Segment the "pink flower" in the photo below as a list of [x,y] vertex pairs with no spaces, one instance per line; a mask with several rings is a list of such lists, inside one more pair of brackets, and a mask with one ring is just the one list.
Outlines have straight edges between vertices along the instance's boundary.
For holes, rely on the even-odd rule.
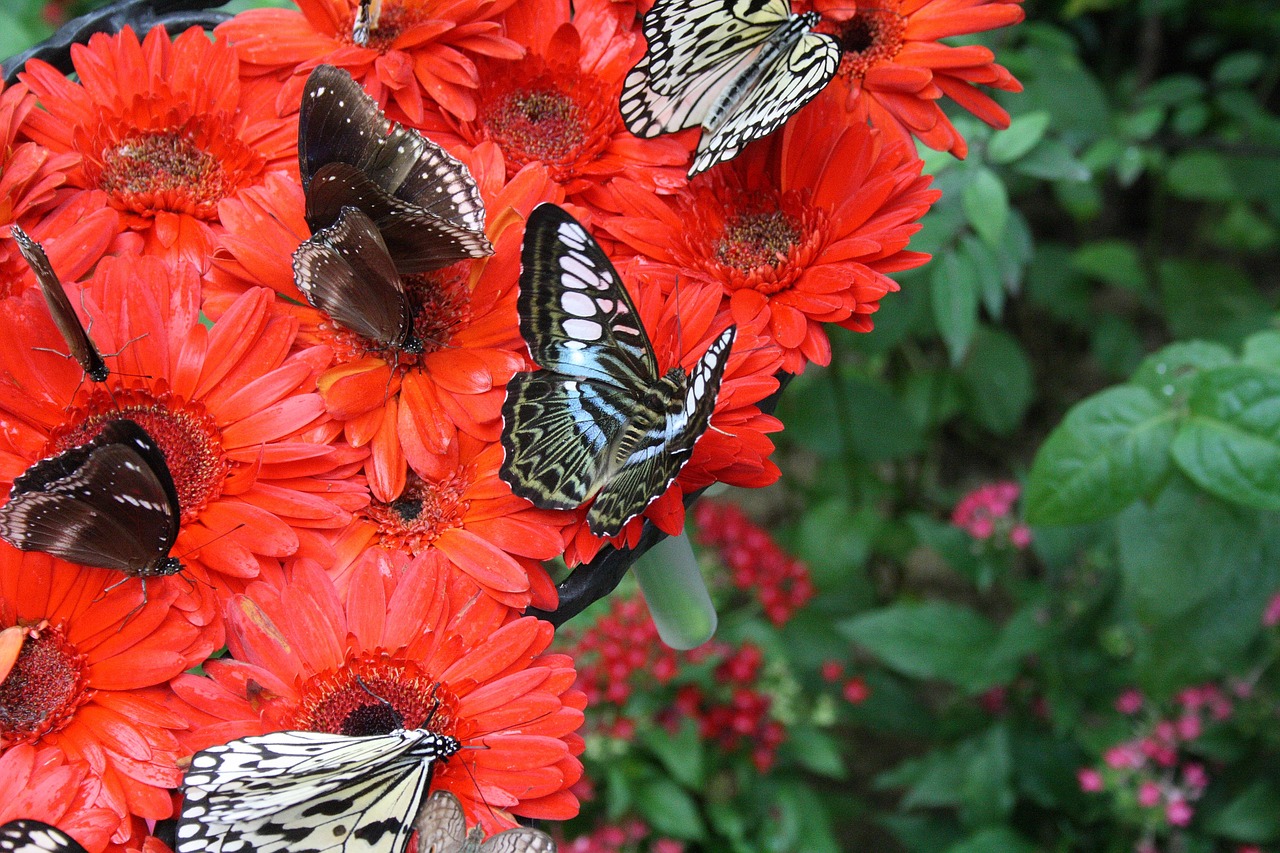
[[1192,762],[1185,765],[1183,769],[1183,783],[1189,789],[1195,792],[1197,796],[1207,786],[1208,776],[1202,764]]
[[1117,698],[1115,705],[1116,710],[1123,714],[1130,715],[1138,713],[1142,708],[1145,700],[1141,692],[1135,689],[1128,689]]
[[1106,765],[1114,769],[1137,769],[1145,763],[1145,757],[1131,744],[1122,744],[1109,748],[1104,755]]
[[1138,794],[1138,803],[1145,808],[1151,808],[1159,804],[1161,797],[1161,792],[1159,787],[1154,781],[1146,780],[1141,783]]
[[1184,740],[1193,740],[1201,734],[1202,726],[1200,717],[1197,715],[1185,715],[1178,720],[1176,725],[1179,736]]
[[1280,591],[1274,595],[1265,608],[1262,618],[1263,625],[1267,627],[1274,627],[1280,623]]
[[1030,545],[1032,537],[1030,529],[1028,526],[1022,523],[1017,523],[1010,532],[1010,542],[1017,549],[1022,550],[1026,548]]
[[1186,826],[1190,821],[1194,813],[1193,808],[1184,800],[1176,799],[1168,803],[1165,811],[1165,815],[1167,820],[1171,825],[1181,827]]
[[1087,793],[1094,793],[1102,791],[1104,786],[1104,781],[1100,772],[1092,768],[1082,768],[1077,771],[1077,779],[1080,786],[1081,790]]

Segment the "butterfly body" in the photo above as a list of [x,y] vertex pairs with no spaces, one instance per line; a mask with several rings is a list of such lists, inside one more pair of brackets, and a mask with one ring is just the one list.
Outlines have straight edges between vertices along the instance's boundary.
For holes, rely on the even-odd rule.
[[91,339],[73,308],[61,281],[55,273],[43,247],[31,238],[15,223],[12,227],[12,235],[22,255],[34,272],[56,326],[67,344],[72,357],[79,363],[87,376],[95,382],[105,382],[109,375],[109,371],[101,354]]
[[30,819],[19,819],[7,822],[0,826],[0,853],[86,853],[85,848],[69,836],[57,828],[38,820]]
[[163,453],[148,433],[132,420],[120,419],[108,422],[94,440],[38,462],[14,480],[7,503],[0,508],[0,537],[21,550],[42,551],[75,563],[118,570],[143,579],[176,574],[183,565],[169,554],[180,528],[180,507],[176,490]]
[[719,162],[733,158],[750,142],[772,132],[822,90],[840,67],[841,47],[833,37],[810,30],[820,18],[815,12],[792,16],[787,0],[658,0],[645,17],[643,30],[650,48],[625,79],[619,107],[629,131],[645,138],[700,125],[704,128],[689,175],[693,176]]
[[423,729],[397,730],[381,736],[355,737],[308,731],[284,731],[237,740],[196,753],[183,781],[184,802],[177,830],[176,853],[379,853],[403,851],[412,830],[412,823],[428,788],[435,761],[447,759],[461,747],[456,739]]
[[509,382],[503,408],[502,442],[506,452],[499,474],[515,493],[542,508],[570,510],[595,497],[586,519],[593,534],[612,536],[671,485],[709,422],[735,332],[731,326],[714,341],[690,373],[676,366],[659,375],[655,353],[623,283],[603,252],[580,224],[558,207],[544,204],[533,210],[526,228],[518,302],[521,332],[540,371],[518,374]]

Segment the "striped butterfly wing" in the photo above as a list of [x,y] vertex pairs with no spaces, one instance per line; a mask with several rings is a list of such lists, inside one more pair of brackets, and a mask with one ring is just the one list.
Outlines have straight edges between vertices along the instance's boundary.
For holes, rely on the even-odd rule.
[[[466,165],[420,134],[389,122],[376,103],[345,70],[322,64],[312,72],[305,87],[299,117],[299,160],[304,189],[307,194],[307,221],[314,232],[331,224],[345,206],[360,206],[382,231],[398,271],[405,275],[435,269],[464,258],[489,256],[493,250],[485,234],[485,212],[479,191]],[[322,169],[329,164],[344,164],[358,171],[365,181],[330,179],[321,184],[323,191],[314,197]]]
[[85,848],[69,836],[55,827],[35,819],[18,819],[0,825],[0,853],[86,853]]
[[42,246],[28,235],[15,223],[11,228],[13,237],[21,253],[33,271],[38,281],[54,322],[69,348],[70,353],[91,380],[101,383],[107,379],[109,371],[101,354],[90,338],[72,305]]
[[20,550],[45,552],[74,563],[118,570],[139,578],[175,574],[182,565],[168,556],[180,529],[180,507],[176,489],[162,452],[148,433],[132,420],[120,419],[108,422],[97,438],[36,463],[14,480],[7,503],[0,510],[0,536]]
[[378,229],[361,209],[349,206],[343,208],[336,221],[301,244],[292,256],[295,283],[311,305],[325,312],[339,325],[383,346],[396,348],[409,352],[422,352],[422,344],[413,334],[413,314],[405,290]]
[[543,508],[572,509],[595,495],[597,503],[588,514],[589,529],[598,536],[612,536],[667,488],[688,458],[690,449],[707,426],[734,333],[727,331],[709,350],[691,376],[676,368],[660,378],[653,349],[629,296],[611,263],[583,227],[557,206],[543,204],[532,212],[526,227],[518,303],[521,329],[533,358],[544,370],[512,378],[504,401],[502,442],[506,453],[499,474],[516,494]]
[[266,853],[379,853],[403,850],[413,829],[412,821],[429,785],[434,761],[446,759],[459,749],[457,740],[418,729],[365,738],[304,731],[288,731],[241,739],[196,753],[183,781],[184,801],[177,829],[175,853],[232,853],[239,850]]
[[419,814],[415,824],[419,834],[419,850],[423,853],[556,853],[556,844],[550,836],[539,830],[523,827],[512,828],[484,839],[479,825],[467,833],[465,817],[460,803],[454,795],[446,791],[436,791],[428,799]]

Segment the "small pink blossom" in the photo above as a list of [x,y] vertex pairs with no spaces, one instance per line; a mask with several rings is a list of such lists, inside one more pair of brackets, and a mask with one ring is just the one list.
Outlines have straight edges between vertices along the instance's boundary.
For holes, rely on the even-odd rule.
[[1092,768],[1082,768],[1077,771],[1077,779],[1080,786],[1081,790],[1087,793],[1094,793],[1102,791],[1104,786],[1104,781],[1100,772]]
[[1104,762],[1113,769],[1138,769],[1145,763],[1144,755],[1131,744],[1122,744],[1109,748],[1104,755]]
[[1029,527],[1023,523],[1017,523],[1010,532],[1010,541],[1013,546],[1021,551],[1030,545],[1032,539],[1032,535]]
[[1202,726],[1200,717],[1196,715],[1185,715],[1178,720],[1176,725],[1178,734],[1182,739],[1188,741],[1196,739],[1201,734]]
[[1140,805],[1145,808],[1151,808],[1159,804],[1161,800],[1161,791],[1158,785],[1154,781],[1146,780],[1141,783],[1139,788],[1137,800]]
[[1181,827],[1185,826],[1190,822],[1194,812],[1193,808],[1185,800],[1175,799],[1168,803],[1165,813],[1167,821],[1173,826]]
[[1192,762],[1186,764],[1183,768],[1183,781],[1184,785],[1198,796],[1207,785],[1208,781],[1207,774],[1202,764]]
[[1128,715],[1132,715],[1138,713],[1143,707],[1145,700],[1141,692],[1135,689],[1128,689],[1121,694],[1116,700],[1115,707],[1118,712]]
[[1263,625],[1267,627],[1274,627],[1280,623],[1280,591],[1271,598],[1264,611],[1262,618]]

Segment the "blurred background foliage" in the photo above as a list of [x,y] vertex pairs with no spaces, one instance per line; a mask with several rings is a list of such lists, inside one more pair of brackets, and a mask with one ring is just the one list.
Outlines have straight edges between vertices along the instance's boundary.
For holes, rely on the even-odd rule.
[[[570,623],[560,645],[575,654],[589,692],[586,807],[561,848],[576,851],[896,851],[962,853],[1041,851],[1280,851],[1280,680],[1275,665],[1280,636],[1280,370],[1280,6],[1270,0],[1040,0],[1026,3],[1027,22],[983,39],[1026,89],[1000,98],[1014,122],[998,133],[959,111],[952,117],[971,147],[966,161],[921,149],[943,195],[910,247],[935,256],[885,299],[870,335],[833,330],[834,363],[793,380],[782,399],[778,455],[784,479],[761,493],[716,495],[697,511],[695,537],[721,618],[713,643],[679,655],[660,646],[632,586]],[[9,0],[0,11],[0,55],[14,54],[97,3]]]

